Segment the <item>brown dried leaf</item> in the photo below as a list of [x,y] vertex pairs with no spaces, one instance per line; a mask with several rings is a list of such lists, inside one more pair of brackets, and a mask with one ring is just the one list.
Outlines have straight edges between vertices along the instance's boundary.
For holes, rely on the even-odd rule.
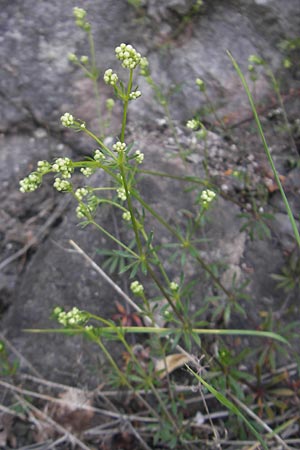
[[155,370],[160,373],[158,375],[160,379],[163,379],[167,374],[172,372],[176,369],[181,367],[185,364],[191,361],[191,358],[187,356],[180,353],[176,353],[178,354],[173,354],[169,355],[164,358],[155,361]]
[[75,389],[69,389],[59,395],[63,403],[56,403],[48,405],[48,414],[58,423],[75,435],[79,435],[83,431],[88,428],[94,415],[94,411],[85,407],[92,406],[92,401],[88,393]]
[[3,413],[4,414],[0,414],[0,448],[6,448],[9,441],[13,440],[12,439],[11,431],[13,420],[13,416],[9,414]]

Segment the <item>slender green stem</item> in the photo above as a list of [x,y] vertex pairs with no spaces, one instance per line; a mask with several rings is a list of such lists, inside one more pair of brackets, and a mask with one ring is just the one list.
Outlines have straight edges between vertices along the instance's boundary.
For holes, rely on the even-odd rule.
[[178,181],[189,182],[202,185],[204,187],[213,187],[214,185],[206,180],[202,180],[195,176],[195,177],[191,176],[187,176],[173,175],[168,173],[157,171],[152,170],[138,169],[138,173],[147,174],[145,175],[150,175],[167,178],[178,180]]
[[185,325],[185,321],[180,312],[174,303],[172,299],[166,291],[149,264],[148,262],[147,267],[147,268],[151,277],[161,292],[180,321]]
[[95,222],[93,218],[91,217],[89,220],[89,222],[97,228],[113,241],[116,243],[124,249],[133,256],[138,259],[139,259],[139,255],[136,253],[131,249],[124,244],[118,239],[110,233],[104,228],[96,222]]
[[92,70],[92,78],[94,91],[95,95],[97,112],[99,123],[99,134],[101,138],[103,136],[102,123],[102,117],[100,103],[100,96],[98,82],[98,72],[96,64],[96,57],[95,52],[94,41],[91,30],[89,31],[88,32],[88,38],[90,49],[91,58]]
[[234,296],[221,282],[214,274],[207,264],[206,264],[198,254],[197,250],[190,242],[186,242],[182,236],[172,227],[154,210],[136,193],[132,193],[136,198],[142,205],[146,209],[173,235],[174,235],[184,248],[188,249],[190,253],[210,276],[217,286],[218,285],[230,300],[233,300]]
[[232,62],[233,65],[241,80],[243,86],[247,95],[254,117],[261,140],[268,160],[274,175],[274,177],[278,186],[289,218],[295,237],[297,243],[300,248],[300,237],[298,229],[292,212],[288,201],[283,188],[277,171],[275,166],[267,143],[265,137],[259,117],[250,91],[246,80],[238,64],[229,51],[227,53]]
[[149,377],[144,368],[140,363],[140,362],[136,357],[133,352],[132,349],[124,338],[123,334],[118,336],[120,337],[119,338],[123,344],[125,348],[130,355],[132,359],[139,368],[144,375],[145,380],[147,384],[156,398],[161,407],[164,412],[165,415],[176,431],[178,434],[179,430],[176,423],[166,407],[155,387]]
[[120,369],[105,346],[102,341],[98,336],[96,340],[95,338],[94,340],[99,346],[107,358],[109,362],[122,381],[131,391],[135,393],[135,394],[139,400],[153,415],[155,417],[159,420],[160,420],[160,418],[158,414],[152,406],[137,392],[135,392],[134,388]]
[[133,69],[130,69],[129,79],[127,89],[126,97],[124,101],[123,115],[121,132],[120,139],[121,142],[124,142],[125,134],[127,119],[127,115],[129,99],[129,96],[131,92],[133,80]]
[[84,132],[97,142],[100,147],[104,150],[115,160],[116,160],[115,154],[104,144],[102,140],[89,130],[86,128],[85,127]]

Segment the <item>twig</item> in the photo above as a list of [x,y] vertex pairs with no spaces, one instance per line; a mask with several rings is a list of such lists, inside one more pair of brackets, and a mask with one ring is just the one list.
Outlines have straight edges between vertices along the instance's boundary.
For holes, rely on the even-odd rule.
[[[34,412],[38,416],[42,416],[46,422],[47,422],[51,425],[59,432],[65,436],[71,442],[75,443],[81,448],[84,450],[90,450],[82,441],[69,431],[62,426],[57,423],[56,421],[49,417],[46,413],[35,407],[30,403],[25,400],[20,398],[21,402],[25,404],[28,409]],[[15,396],[19,397],[17,394]]]
[[[258,416],[235,396],[229,392],[230,393],[228,393],[235,403],[242,409],[252,418],[264,428],[271,436],[268,437],[273,437],[275,438],[277,442],[281,444],[285,450],[291,450],[291,449],[279,435],[271,428]],[[255,448],[257,447],[253,447],[253,449]]]
[[16,349],[4,335],[3,333],[0,333],[0,338],[11,351],[16,355],[18,359],[24,363],[36,376],[41,377],[41,375],[27,359]]
[[[141,308],[116,284],[94,261],[72,240],[69,241],[73,248],[93,267],[110,286],[129,304],[138,312],[141,313],[143,312]],[[152,323],[149,318],[145,317],[145,321],[149,323],[150,326]]]
[[19,413],[4,406],[0,404],[0,411],[1,411],[5,414],[12,415],[21,419],[22,420],[26,420],[26,416],[23,414]]
[[37,398],[45,400],[49,402],[67,405],[78,408],[94,412],[106,416],[116,418],[120,418],[124,420],[137,421],[142,422],[153,423],[157,423],[157,419],[152,418],[148,417],[143,417],[136,415],[130,415],[119,413],[113,412],[83,404],[79,406],[75,403],[67,400],[54,398],[48,395],[40,394],[30,390],[23,389],[0,380],[0,385],[15,392]]
[[82,392],[82,389],[67,385],[51,381],[47,380],[43,378],[37,377],[31,375],[25,374],[20,374],[21,378],[26,379],[32,381],[36,383],[45,385],[51,388],[55,388],[64,390],[68,390],[72,389],[73,391]]
[[4,269],[8,265],[22,256],[27,253],[30,248],[36,245],[46,236],[49,229],[56,220],[60,217],[62,213],[66,208],[71,199],[67,198],[61,201],[57,207],[44,224],[37,232],[35,236],[29,240],[27,244],[25,245],[19,250],[13,254],[8,257],[0,263],[0,271]]

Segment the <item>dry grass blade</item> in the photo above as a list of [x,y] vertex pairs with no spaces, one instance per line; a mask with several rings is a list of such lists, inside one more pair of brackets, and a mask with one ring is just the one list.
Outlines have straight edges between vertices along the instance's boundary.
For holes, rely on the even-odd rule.
[[[143,417],[136,415],[129,415],[110,411],[90,406],[82,405],[81,408],[109,417],[115,418],[119,418],[123,420],[152,423],[157,423],[157,419],[148,417]],[[15,392],[48,401],[49,402],[60,404],[69,404],[70,406],[74,406],[74,402],[67,402],[64,400],[59,399],[46,395],[40,394],[31,390],[23,389],[0,380],[0,385]]]
[[[252,418],[266,430],[270,436],[267,437],[274,437],[275,440],[281,445],[283,449],[288,450],[292,450],[280,436],[271,428],[258,416],[250,409],[235,396],[233,394],[229,393],[228,394],[237,405],[243,410]],[[255,443],[253,449],[251,446],[251,450],[253,450],[257,448]],[[259,443],[256,444],[259,445]]]

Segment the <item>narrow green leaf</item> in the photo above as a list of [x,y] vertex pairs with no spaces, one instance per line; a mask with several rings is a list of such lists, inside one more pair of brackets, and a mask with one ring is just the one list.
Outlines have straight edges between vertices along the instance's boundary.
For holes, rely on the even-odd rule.
[[214,397],[230,411],[244,421],[247,426],[252,432],[256,438],[261,444],[265,450],[269,450],[268,449],[267,443],[262,439],[260,435],[253,426],[248,420],[232,402],[226,398],[223,394],[219,392],[212,386],[205,381],[200,375],[195,372],[187,365],[186,366],[190,373],[195,376],[195,377],[202,385],[206,387],[209,392],[214,395]]

